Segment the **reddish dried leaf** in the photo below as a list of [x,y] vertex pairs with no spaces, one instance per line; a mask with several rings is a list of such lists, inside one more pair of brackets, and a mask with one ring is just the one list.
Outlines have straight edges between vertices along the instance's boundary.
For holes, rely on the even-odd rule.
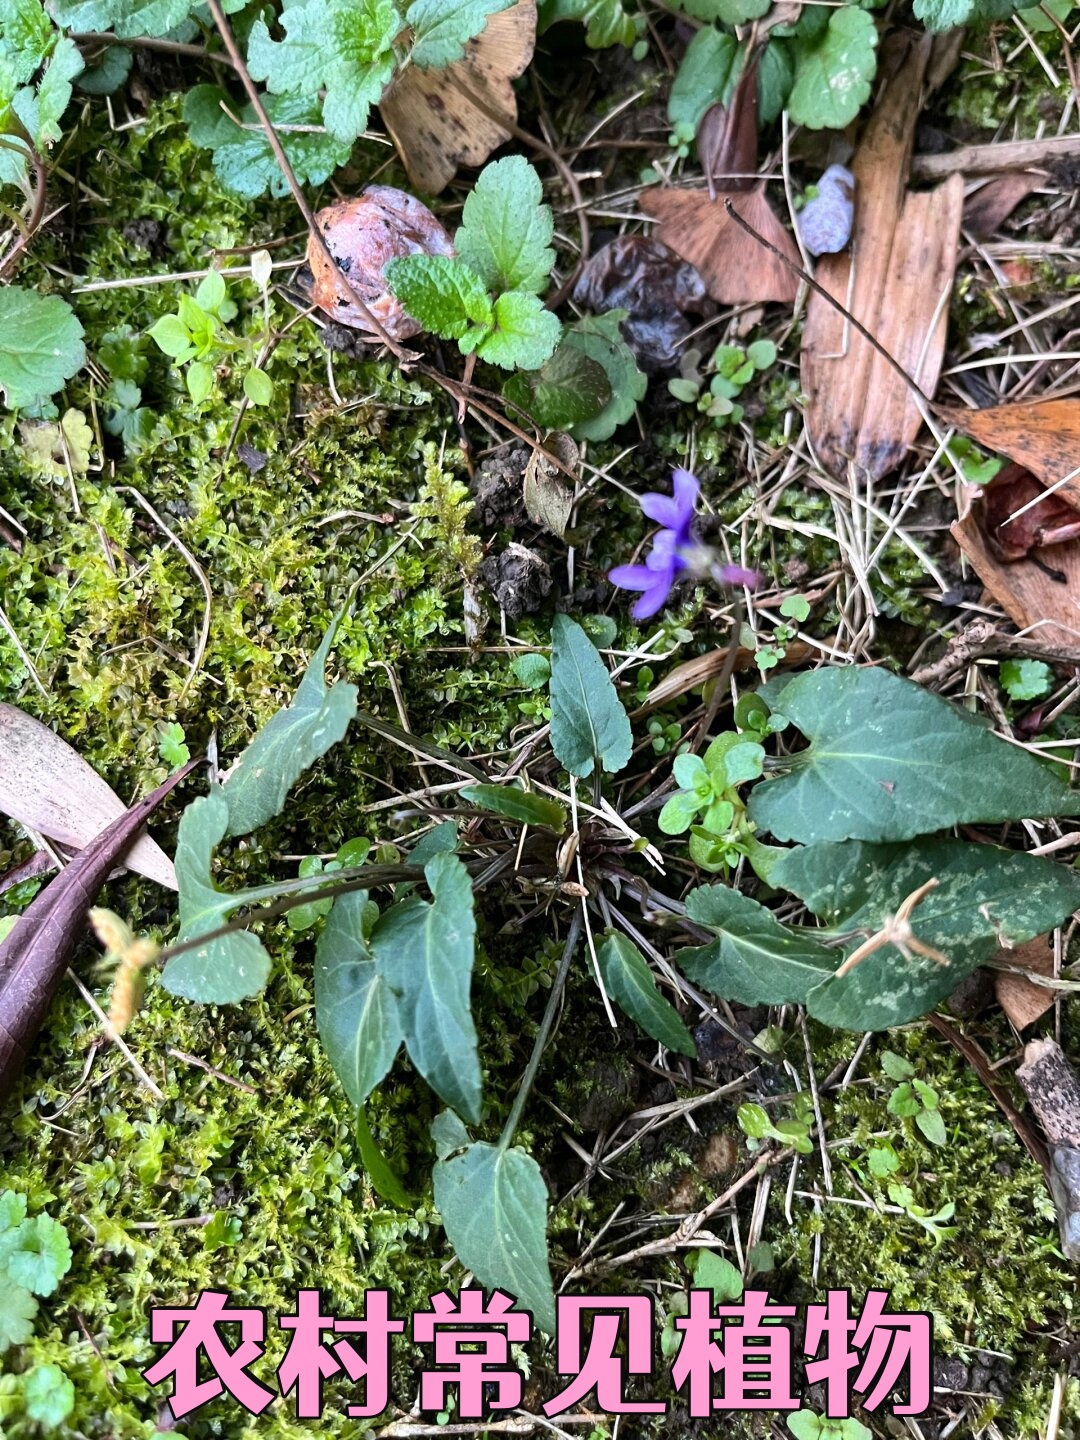
[[660,222],[656,237],[698,270],[711,297],[721,304],[778,303],[793,304],[799,286],[795,274],[735,222],[724,207],[727,200],[749,225],[797,265],[800,261],[794,242],[772,210],[759,183],[752,191],[737,193],[720,191],[714,200],[705,192],[675,188],[655,188],[644,192],[639,201],[644,212]]
[[122,861],[155,807],[197,764],[194,760],[118,818],[82,849],[66,869],[35,898],[0,946],[0,1100],[5,1095],[26,1058],[41,1025],[100,888],[118,862]]
[[729,107],[717,102],[708,108],[699,123],[696,139],[698,154],[711,194],[714,199],[719,189],[733,194],[752,189],[756,183],[758,126],[757,56],[743,67]]
[[948,423],[984,447],[1009,458],[1033,473],[1044,485],[1053,487],[1080,509],[1080,398],[1064,398],[1010,404],[978,410],[939,406],[934,409]]
[[1014,463],[1004,468],[982,492],[982,504],[976,501],[972,508],[987,540],[999,558],[1007,563],[1018,562],[1033,551],[1080,538],[1080,513],[1061,494],[1048,492],[1031,473]]

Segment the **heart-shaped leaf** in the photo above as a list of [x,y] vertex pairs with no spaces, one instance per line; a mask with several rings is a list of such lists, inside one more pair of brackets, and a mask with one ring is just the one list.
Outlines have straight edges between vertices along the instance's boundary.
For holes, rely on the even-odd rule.
[[372,1091],[388,1073],[404,1036],[394,995],[384,975],[380,974],[366,936],[373,907],[365,891],[345,893],[336,899],[316,947],[314,982],[316,1019],[320,1038],[334,1069],[353,1105],[362,1106]]
[[474,1143],[462,1152],[438,1161],[433,1168],[434,1196],[448,1236],[460,1260],[484,1286],[501,1289],[514,1296],[520,1308],[530,1311],[537,1326],[549,1336],[555,1333],[555,1303],[547,1251],[546,1234],[548,1197],[538,1164],[530,1155],[518,1148],[505,1149],[486,1143]]
[[777,701],[783,713],[812,741],[808,749],[791,757],[789,774],[756,786],[748,805],[751,821],[777,838],[808,843],[848,839],[899,841],[949,826],[1080,813],[1080,794],[1069,789],[1050,768],[1024,750],[997,737],[973,717],[934,694],[879,668],[824,668],[788,680]]

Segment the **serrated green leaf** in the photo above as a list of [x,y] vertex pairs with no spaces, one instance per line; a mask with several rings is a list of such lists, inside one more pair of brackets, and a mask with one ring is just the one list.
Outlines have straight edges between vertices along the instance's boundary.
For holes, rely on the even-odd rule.
[[1005,660],[1000,667],[1001,684],[1012,700],[1020,702],[1038,699],[1049,693],[1053,683],[1053,672],[1045,662],[1026,659],[1022,660]]
[[[229,806],[219,791],[189,803],[181,818],[174,861],[179,893],[179,940],[194,939],[225,924],[233,911],[248,902],[246,892],[226,893],[216,887],[212,878],[213,851],[226,834],[230,815]],[[202,1003],[234,1004],[263,990],[271,970],[270,956],[255,936],[240,929],[168,960],[161,981],[168,992]]]
[[533,792],[527,792],[515,784],[507,785],[474,785],[461,790],[460,795],[466,802],[494,812],[526,825],[544,827],[560,835],[565,829],[567,816],[564,807],[554,801]]
[[3,1238],[7,1233],[17,1230],[26,1216],[27,1206],[26,1196],[11,1190],[0,1191],[0,1260],[3,1254]]
[[562,613],[554,618],[552,630],[551,676],[549,690],[552,711],[551,746],[564,768],[580,779],[591,775],[598,760],[606,773],[618,773],[629,761],[634,746],[630,722],[602,658],[581,627]]
[[329,627],[304,676],[291,704],[274,715],[242,754],[219,791],[229,810],[228,835],[246,835],[282,812],[289,789],[308,768],[343,738],[357,710],[357,688],[343,681],[329,688],[325,684],[325,666],[341,617],[340,613]]
[[38,70],[48,54],[56,31],[39,0],[0,0],[0,53],[10,68],[11,80],[15,86],[26,84]]
[[561,347],[576,347],[604,370],[608,380],[610,399],[595,417],[572,424],[570,432],[575,439],[601,441],[610,438],[617,428],[633,416],[637,403],[644,398],[648,383],[646,375],[638,368],[634,355],[622,336],[618,323],[628,314],[623,310],[612,310],[598,316],[585,316],[564,330]]
[[795,677],[784,685],[779,708],[813,743],[793,758],[790,773],[756,786],[749,799],[749,815],[759,830],[769,830],[776,839],[809,842],[848,839],[880,841],[901,840],[956,824],[973,824],[1080,813],[1080,796],[1031,754],[995,736],[975,719],[938,696],[879,668],[828,668]]
[[562,328],[560,321],[535,294],[519,291],[509,291],[497,297],[494,307],[495,330],[483,337],[476,348],[480,357],[505,369],[537,370],[551,357],[560,339]]
[[606,992],[630,1019],[634,1021],[652,1038],[673,1051],[690,1056],[696,1055],[696,1048],[692,1037],[674,1007],[660,995],[655,979],[643,955],[625,935],[612,930],[607,933],[597,948],[597,959]]
[[667,109],[668,119],[672,126],[686,126],[690,134],[694,134],[706,110],[713,104],[722,100],[728,92],[733,76],[738,47],[733,37],[710,26],[698,30],[688,46],[670,90]]
[[34,1321],[38,1307],[37,1302],[27,1289],[14,1284],[4,1276],[0,1274],[0,1356],[12,1346],[25,1344],[33,1335]]
[[811,934],[783,926],[768,909],[728,885],[714,885],[691,890],[686,899],[687,913],[695,922],[716,933],[718,938],[706,945],[680,950],[673,959],[679,970],[720,997],[749,1005],[801,1003],[840,962],[840,955],[817,942]]
[[0,287],[0,386],[9,409],[27,407],[40,397],[55,393],[82,368],[86,358],[82,327],[68,304],[57,295],[44,296],[17,286]]
[[400,1021],[409,1058],[440,1097],[475,1124],[480,1118],[481,1082],[476,1033],[470,1009],[470,987],[475,951],[475,924],[472,889],[468,873],[456,855],[443,852],[426,863],[424,872],[433,897],[430,903],[415,897],[400,901],[381,916],[372,933],[371,946],[379,972],[396,996]]
[[1012,0],[915,0],[914,13],[931,31],[943,31],[973,24],[986,24],[993,21],[1007,19],[1021,7]]
[[474,1143],[462,1153],[438,1161],[433,1168],[434,1197],[448,1237],[461,1262],[484,1287],[498,1288],[515,1297],[520,1307],[531,1313],[538,1328],[549,1335],[555,1334],[555,1303],[547,1251],[547,1194],[537,1161],[521,1149]]
[[847,974],[826,980],[806,997],[809,1013],[822,1021],[846,1029],[881,1030],[918,1018],[952,991],[959,982],[1000,947],[1016,945],[1052,930],[1080,906],[1080,874],[1043,858],[952,839],[925,839],[913,844],[826,843],[792,849],[773,867],[770,883],[793,892],[834,930],[852,933],[842,953],[850,954],[865,937],[878,933],[907,897],[932,878],[939,882],[915,908],[909,921],[917,940],[947,956],[947,964],[913,952],[908,957],[889,944],[868,955]]
[[409,61],[421,69],[448,66],[464,57],[466,43],[483,32],[490,16],[506,9],[514,0],[413,0],[404,17],[414,36]]
[[[288,184],[250,105],[240,110],[241,127],[220,109],[222,100],[235,112],[235,106],[223,90],[207,84],[192,88],[185,97],[183,112],[193,144],[213,151],[214,172],[227,188],[250,200],[269,193],[277,197],[287,194]],[[266,96],[263,102],[299,181],[315,185],[323,183],[351,154],[351,145],[323,132],[309,133],[291,127],[320,126],[322,118],[319,102],[308,97]]]
[[578,348],[567,344],[564,330],[563,339],[549,360],[537,371],[516,373],[503,385],[504,396],[519,407],[542,427],[551,430],[566,430],[575,424],[596,417],[612,397],[605,370]]
[[415,255],[392,260],[384,269],[387,282],[408,313],[427,330],[446,339],[460,339],[473,324],[487,329],[494,324],[494,314],[488,293],[480,277],[458,257]]
[[792,121],[812,129],[842,129],[851,122],[868,99],[876,67],[877,30],[871,15],[853,4],[831,10],[827,26],[819,37],[809,42],[799,38],[793,42],[794,80],[787,104]]
[[485,167],[463,206],[462,224],[455,237],[455,248],[462,259],[482,278],[490,292],[519,291],[540,292],[546,285],[556,256],[550,247],[554,226],[550,208],[544,204],[541,178],[522,156],[509,156]]
[[63,36],[56,45],[37,87],[37,128],[33,138],[39,151],[49,147],[61,138],[60,121],[70,102],[72,94],[72,82],[84,69],[83,57],[72,39]]
[[404,1035],[395,998],[384,974],[380,974],[366,934],[372,907],[366,892],[351,892],[337,897],[316,946],[314,980],[316,1022],[322,1045],[350,1101],[359,1108],[391,1069]]

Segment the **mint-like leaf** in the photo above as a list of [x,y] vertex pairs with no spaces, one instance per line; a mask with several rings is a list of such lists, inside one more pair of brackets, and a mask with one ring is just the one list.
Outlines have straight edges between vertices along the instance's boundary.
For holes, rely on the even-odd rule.
[[0,386],[9,408],[16,409],[30,405],[38,398],[56,393],[82,367],[86,359],[82,327],[67,303],[56,295],[44,296],[16,286],[0,288]]
[[490,16],[506,9],[514,0],[414,0],[405,13],[406,24],[413,30],[414,41],[410,54],[411,63],[422,69],[448,66],[464,57],[466,43],[483,32]]
[[259,19],[252,27],[248,50],[248,66],[253,78],[265,81],[273,94],[292,94],[304,100],[324,89],[323,119],[333,138],[350,145],[366,127],[369,107],[378,101],[394,70],[393,42],[401,28],[401,20],[391,0],[330,0],[329,4],[292,5],[284,10],[280,20],[286,36],[282,41],[272,41],[265,23]]
[[13,1284],[0,1275],[0,1356],[12,1346],[25,1344],[33,1335],[33,1322],[38,1310],[37,1302],[27,1289]]
[[869,97],[876,66],[877,30],[871,15],[854,4],[831,10],[827,26],[815,40],[794,40],[795,77],[788,101],[788,110],[794,122],[812,129],[843,129],[853,120]]
[[474,327],[483,336],[494,324],[494,314],[488,293],[482,281],[470,267],[457,257],[414,255],[391,260],[384,273],[391,290],[404,306],[407,312],[428,331],[447,339],[462,340]]
[[521,291],[509,291],[497,297],[494,308],[495,330],[482,338],[476,348],[482,358],[505,369],[537,370],[551,357],[558,343],[562,329],[561,323],[553,313],[546,309],[537,295]]
[[0,57],[7,66],[11,84],[15,86],[25,85],[38,70],[51,49],[55,31],[39,0],[0,0]]
[[718,21],[726,25],[734,27],[763,16],[770,8],[771,0],[679,0],[679,7],[695,18],[705,21]]
[[463,207],[463,222],[454,240],[459,256],[482,278],[490,291],[497,294],[513,290],[539,292],[546,286],[555,257],[550,245],[554,226],[550,208],[542,203],[542,184],[537,173],[522,156],[510,156],[485,167]]
[[731,85],[736,60],[737,46],[733,37],[712,27],[703,27],[694,35],[683,57],[668,97],[667,116],[672,127],[682,127],[691,138],[707,109],[725,97]]
[[[225,187],[251,200],[269,193],[279,197],[287,193],[288,186],[250,105],[239,111],[243,128],[221,109],[221,101],[234,108],[226,93],[217,86],[199,85],[188,92],[182,110],[193,144],[213,150],[214,171]],[[300,183],[320,184],[349,159],[352,147],[328,134],[296,132],[288,127],[320,125],[322,118],[319,102],[295,96],[267,96],[263,101]]]

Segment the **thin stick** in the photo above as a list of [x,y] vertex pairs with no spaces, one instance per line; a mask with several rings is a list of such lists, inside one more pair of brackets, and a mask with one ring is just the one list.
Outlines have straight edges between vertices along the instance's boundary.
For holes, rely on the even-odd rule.
[[819,294],[845,318],[877,352],[903,381],[923,402],[928,409],[934,404],[931,399],[863,323],[858,319],[822,285],[763,236],[735,210],[730,200],[725,200],[724,205],[729,216],[735,223],[775,256],[792,272]]
[[947,154],[916,156],[911,160],[911,177],[917,180],[941,179],[956,173],[971,175],[987,175],[1048,165],[1060,159],[1077,155],[1080,151],[1080,135],[1070,134],[1035,140],[1028,140],[962,147]]
[[372,331],[392,352],[401,363],[408,359],[408,352],[390,336],[385,327],[371,311],[334,258],[296,177],[295,173],[240,53],[229,24],[221,8],[220,0],[206,0],[217,29],[250,101],[286,182],[316,244],[323,253],[333,272],[355,303]]
[[211,51],[202,46],[153,37],[124,37],[108,31],[104,32],[88,32],[72,34],[70,38],[79,46],[97,43],[135,48],[143,48],[169,54],[186,56],[226,66],[235,69],[234,61],[229,55]]

